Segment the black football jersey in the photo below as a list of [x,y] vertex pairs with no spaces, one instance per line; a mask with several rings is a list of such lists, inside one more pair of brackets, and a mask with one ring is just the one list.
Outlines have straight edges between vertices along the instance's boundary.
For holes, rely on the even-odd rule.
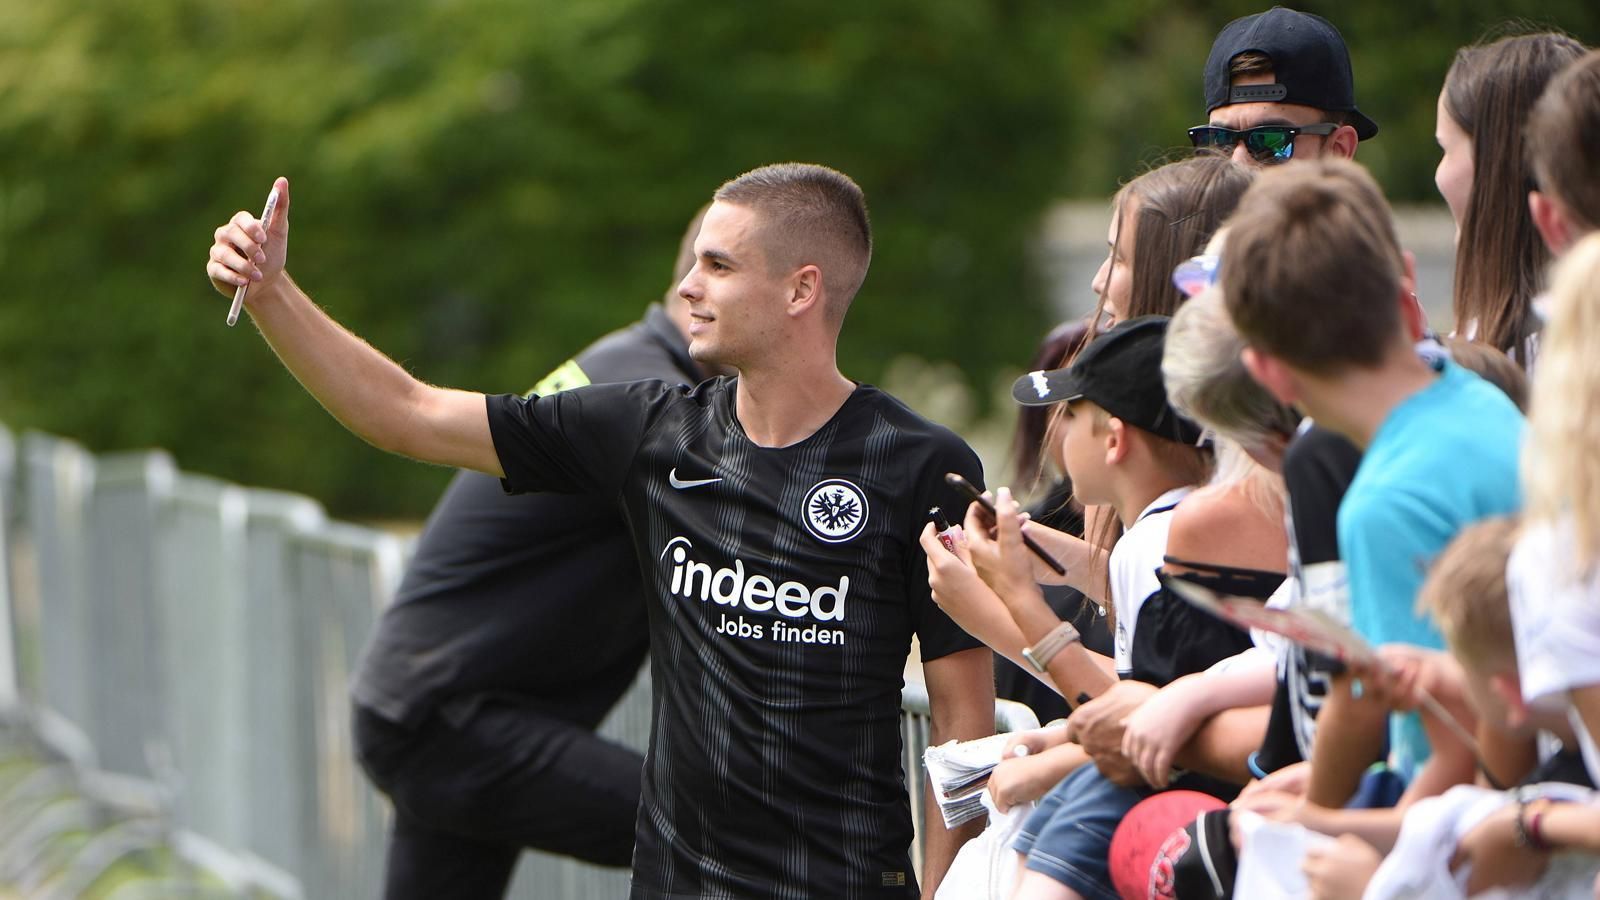
[[689,389],[656,382],[586,387],[532,400],[504,394],[487,400],[491,430],[509,489],[579,491],[613,499],[622,509],[646,581],[655,712],[634,853],[635,897],[915,897],[909,852],[912,835],[897,718],[904,662],[915,633],[925,660],[980,646],[932,604],[918,536],[933,504],[961,511],[966,505],[943,481],[951,470],[981,485],[980,463],[963,441],[875,388],[860,385],[826,425],[801,442],[782,448],[759,447],[745,435],[735,415],[736,380],[723,377]]

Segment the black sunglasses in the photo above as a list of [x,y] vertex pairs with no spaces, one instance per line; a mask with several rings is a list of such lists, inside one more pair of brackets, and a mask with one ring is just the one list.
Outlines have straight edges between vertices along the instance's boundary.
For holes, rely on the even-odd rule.
[[1244,142],[1248,153],[1258,162],[1278,163],[1287,161],[1293,157],[1295,137],[1300,134],[1328,136],[1341,127],[1333,122],[1298,126],[1282,125],[1264,125],[1242,130],[1209,125],[1190,128],[1187,133],[1196,149],[1213,149],[1231,153],[1240,140]]

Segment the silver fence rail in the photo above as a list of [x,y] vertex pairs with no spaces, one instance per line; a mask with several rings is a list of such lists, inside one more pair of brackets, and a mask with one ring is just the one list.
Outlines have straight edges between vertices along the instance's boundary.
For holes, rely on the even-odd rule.
[[[380,893],[387,809],[354,762],[349,725],[348,679],[363,640],[399,582],[408,547],[391,534],[330,520],[314,500],[180,472],[168,454],[156,451],[95,456],[71,441],[31,432],[18,441],[0,427],[0,735],[24,733],[53,763],[39,779],[71,782],[97,805],[90,818],[124,823],[80,869],[93,875],[97,862],[160,838],[209,875],[207,896],[358,898]],[[513,884],[512,898],[608,898],[627,894],[627,874],[539,853],[526,853]],[[905,687],[902,732],[917,827],[922,829],[922,752],[928,741],[927,693],[914,681]],[[601,727],[602,734],[643,751],[650,728],[650,684],[646,671]],[[26,796],[0,787],[0,885],[7,881],[7,860],[26,856],[26,846],[5,828]],[[1012,731],[1038,725],[1028,708],[1003,702],[997,706],[997,727]],[[82,827],[81,817],[61,816],[60,828]]]
[[0,709],[19,707],[21,702],[18,674],[20,669],[12,614],[13,578],[9,548],[12,525],[16,510],[16,450],[15,443],[9,431],[0,426]]

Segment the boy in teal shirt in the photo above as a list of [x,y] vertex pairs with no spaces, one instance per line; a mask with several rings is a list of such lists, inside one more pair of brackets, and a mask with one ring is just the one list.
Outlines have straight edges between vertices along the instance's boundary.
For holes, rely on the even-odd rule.
[[[1352,624],[1368,641],[1444,649],[1442,637],[1428,616],[1416,613],[1415,599],[1430,563],[1460,529],[1478,520],[1520,508],[1517,457],[1524,420],[1512,402],[1497,388],[1449,361],[1430,362],[1415,351],[1426,327],[1414,291],[1414,265],[1400,247],[1388,205],[1365,169],[1343,160],[1315,160],[1267,171],[1246,194],[1233,218],[1220,272],[1227,307],[1248,347],[1244,359],[1252,374],[1281,401],[1293,404],[1366,451],[1359,469],[1338,510],[1338,541],[1348,574]],[[1321,715],[1312,757],[1312,796],[1346,795],[1382,744],[1383,730],[1367,727],[1348,674],[1336,682]],[[1416,714],[1393,717],[1390,754],[1403,776],[1411,779],[1430,754]]]

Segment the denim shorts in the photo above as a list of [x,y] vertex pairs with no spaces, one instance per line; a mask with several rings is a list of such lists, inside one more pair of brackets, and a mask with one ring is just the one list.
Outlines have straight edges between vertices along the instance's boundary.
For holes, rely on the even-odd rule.
[[1025,867],[1044,874],[1074,890],[1088,900],[1119,900],[1111,881],[1108,858],[1112,837],[1119,823],[1140,800],[1149,795],[1151,791],[1119,787],[1102,776],[1092,763],[1076,769],[1042,799],[1024,824],[1012,847],[1025,856]]

